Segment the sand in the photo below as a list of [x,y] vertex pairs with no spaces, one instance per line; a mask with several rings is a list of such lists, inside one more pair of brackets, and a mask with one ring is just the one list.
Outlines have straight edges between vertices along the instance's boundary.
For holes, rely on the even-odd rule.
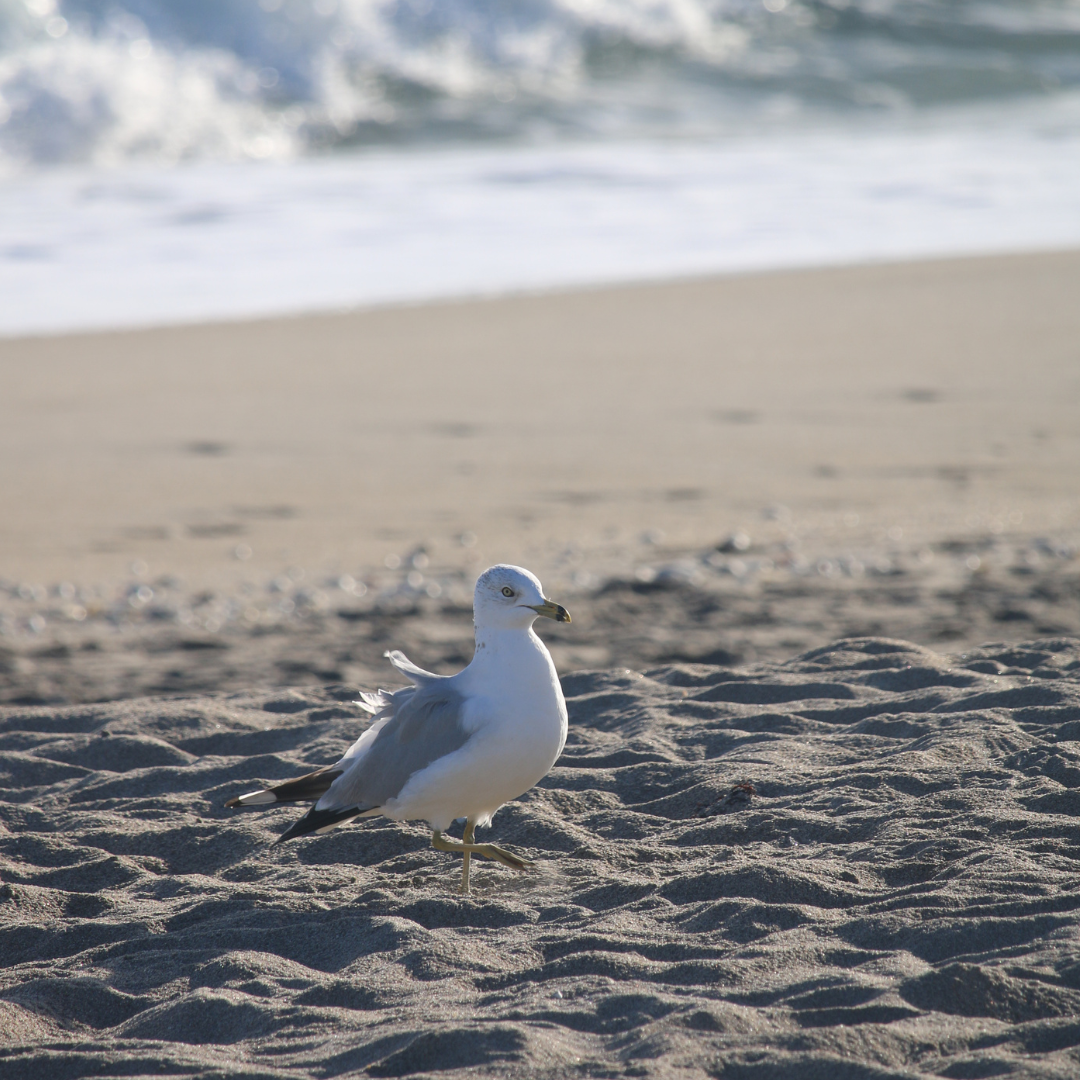
[[0,869],[2,1067],[5,1078],[160,1075],[262,1077],[410,1076],[907,1077],[1074,1077],[1080,1067],[1080,990],[1077,816],[1080,812],[1080,641],[1048,640],[949,657],[886,638],[849,639],[781,663],[741,669],[696,665],[577,673],[566,678],[571,735],[560,763],[537,788],[499,813],[488,835],[538,862],[529,876],[486,864],[474,871],[476,895],[458,895],[459,861],[431,850],[423,826],[379,822],[273,848],[270,843],[298,811],[232,812],[221,805],[257,777],[282,778],[335,757],[362,723],[347,688],[223,694],[184,699],[0,711]]
[[[930,544],[805,540],[796,533],[771,541],[742,534],[695,552],[641,544],[622,552],[625,565],[594,574],[584,554],[543,577],[548,593],[571,607],[573,624],[543,628],[560,673],[605,667],[645,668],[672,662],[730,664],[783,659],[843,636],[892,635],[933,648],[959,651],[993,641],[1080,635],[1080,567],[1076,532],[1054,539],[1013,528],[1008,534],[966,529]],[[371,587],[360,597],[353,576],[295,580],[284,574],[235,589],[193,591],[169,580],[132,578],[96,596],[0,595],[0,622],[13,630],[0,640],[0,704],[60,704],[267,687],[318,686],[333,682],[372,688],[394,677],[383,653],[397,647],[432,670],[451,675],[472,659],[471,580],[463,571],[432,561],[420,572],[407,566],[366,575]],[[39,633],[30,629],[35,618],[45,622]]]
[[1009,525],[1018,516],[1033,531],[1080,526],[1075,496],[1080,398],[1080,252],[770,274],[219,326],[0,341],[1,575],[12,583],[89,585],[125,578],[133,562],[204,588],[271,576],[293,565],[314,573],[366,570],[423,545],[432,558],[467,569],[512,560],[546,573],[573,544],[592,566],[647,532],[662,531],[670,545],[698,549],[742,528],[756,538],[763,511],[785,506],[804,533],[849,529],[844,518],[859,514],[862,529],[903,529],[908,540]]
[[1079,633],[1080,416],[1080,252],[772,274],[240,324],[0,342],[0,491],[0,703],[57,703],[334,681],[367,684],[384,676],[383,651],[402,646],[439,671],[455,670],[471,656],[470,583],[492,561],[517,561],[539,573],[551,594],[573,605],[578,622],[553,642],[561,670],[693,661],[732,663],[784,658],[844,635],[886,635],[956,651],[990,641]]
[[[1064,253],[756,276],[241,324],[0,342],[0,1076],[21,1080],[163,1075],[210,1077],[461,1076],[821,1078],[1075,1076],[1080,1069],[1077,858],[1080,773],[1080,362],[1080,253]],[[399,685],[381,654],[395,646],[434,671],[455,671],[471,658],[470,593],[475,572],[500,558],[532,567],[575,622],[542,627],[563,678],[572,726],[566,753],[542,785],[499,813],[487,836],[537,860],[530,876],[480,864],[473,898],[458,895],[459,861],[431,850],[422,824],[369,823],[276,848],[271,843],[299,811],[225,812],[226,798],[334,759],[364,724],[355,689]]]

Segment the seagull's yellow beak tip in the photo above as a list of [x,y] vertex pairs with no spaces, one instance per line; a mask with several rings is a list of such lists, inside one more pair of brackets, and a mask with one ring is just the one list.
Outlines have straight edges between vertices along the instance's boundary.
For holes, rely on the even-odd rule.
[[539,615],[552,619],[558,622],[570,623],[572,621],[569,613],[566,608],[550,600],[545,599],[544,603],[532,607]]

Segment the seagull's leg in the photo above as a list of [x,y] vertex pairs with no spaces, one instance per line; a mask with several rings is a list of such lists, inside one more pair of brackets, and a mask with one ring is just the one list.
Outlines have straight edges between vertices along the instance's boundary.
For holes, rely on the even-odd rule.
[[441,830],[434,830],[432,837],[432,846],[437,850],[465,855],[473,854],[496,861],[514,870],[523,871],[533,869],[533,863],[493,844],[484,844],[466,843],[445,837]]
[[463,854],[462,885],[461,891],[466,896],[470,893],[469,879],[471,852],[468,848],[474,841],[475,820],[468,817],[463,835],[463,843],[465,847]]

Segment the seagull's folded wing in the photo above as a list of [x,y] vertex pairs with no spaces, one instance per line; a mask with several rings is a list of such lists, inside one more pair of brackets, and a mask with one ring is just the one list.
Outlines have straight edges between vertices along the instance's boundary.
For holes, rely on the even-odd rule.
[[378,813],[381,807],[399,794],[413,775],[462,747],[471,737],[463,722],[464,699],[452,679],[428,673],[411,664],[401,653],[389,654],[393,663],[413,680],[415,685],[390,693],[365,694],[361,703],[370,710],[379,707],[368,728],[336,764],[291,780],[228,800],[227,806],[258,806],[317,799],[310,811],[283,834],[281,841],[312,832],[324,832],[354,817]]
[[[317,803],[320,810],[360,805],[382,805],[399,794],[413,775],[462,747],[471,735],[463,720],[464,699],[447,678],[396,693],[391,704],[375,721],[380,727],[367,746],[361,747],[362,739],[338,765],[347,766]],[[372,734],[371,728],[364,738]]]

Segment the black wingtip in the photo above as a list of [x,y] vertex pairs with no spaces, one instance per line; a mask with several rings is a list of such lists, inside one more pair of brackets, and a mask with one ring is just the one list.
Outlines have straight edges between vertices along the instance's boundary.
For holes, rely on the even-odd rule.
[[351,819],[372,808],[368,807],[352,807],[344,809],[332,809],[322,810],[312,807],[307,814],[294,822],[278,839],[274,844],[279,844],[291,839],[318,831]]

